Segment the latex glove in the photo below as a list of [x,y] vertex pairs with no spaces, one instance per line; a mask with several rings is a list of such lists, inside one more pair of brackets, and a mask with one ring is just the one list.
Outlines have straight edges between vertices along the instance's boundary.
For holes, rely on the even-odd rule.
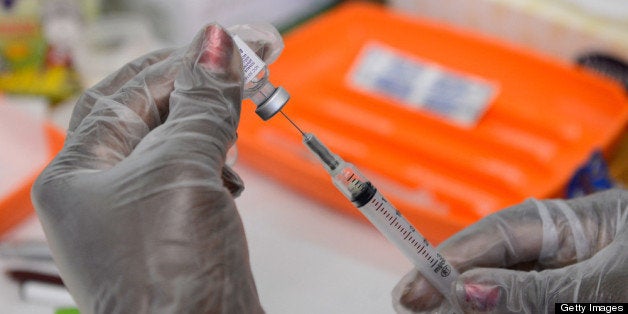
[[451,290],[455,305],[448,304],[428,282],[415,270],[407,274],[393,290],[393,303],[397,311],[408,313],[425,311],[430,313],[477,312],[508,313],[535,313],[554,312],[554,303],[559,302],[628,302],[628,190],[612,190],[577,199],[539,201],[534,199],[491,215],[457,233],[438,247],[439,251],[461,274]]
[[[243,188],[239,177],[225,165],[225,155],[236,139],[242,93],[242,67],[240,55],[230,36],[219,25],[210,25],[202,30],[188,47],[159,51],[135,60],[87,91],[77,102],[63,149],[37,179],[32,191],[32,198],[62,277],[82,313],[262,313],[250,267],[244,230],[233,199]],[[275,35],[260,33],[267,44],[259,47],[278,47],[279,35],[275,30]]]

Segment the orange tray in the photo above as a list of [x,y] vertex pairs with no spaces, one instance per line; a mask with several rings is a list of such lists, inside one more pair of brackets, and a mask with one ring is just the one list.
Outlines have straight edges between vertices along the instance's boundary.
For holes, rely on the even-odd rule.
[[[32,204],[30,194],[33,183],[45,165],[31,177],[18,186],[4,198],[0,198],[0,238],[10,229],[21,222],[34,212],[34,208]],[[51,123],[44,122],[44,130],[48,138],[49,150],[49,155],[47,163],[60,151],[63,145],[65,134]]]
[[[277,62],[270,67],[271,81],[282,86],[293,96],[283,111],[307,131],[313,132],[336,153],[362,170],[392,203],[433,243],[439,243],[450,235],[484,216],[530,197],[542,198],[560,196],[574,171],[587,160],[593,150],[598,149],[608,152],[628,121],[628,101],[619,85],[584,69],[554,61],[521,49],[443,25],[401,15],[378,5],[355,2],[343,5],[290,32],[285,38],[285,50]],[[423,108],[413,108],[403,101],[378,92],[357,87],[352,78],[367,46],[375,44],[399,55],[460,76],[493,88],[486,107],[472,124],[460,124]],[[238,144],[241,160],[293,188],[344,212],[363,217],[335,188],[327,175],[302,144],[300,134],[281,116],[264,122],[254,114],[254,105],[248,102],[243,105]]]

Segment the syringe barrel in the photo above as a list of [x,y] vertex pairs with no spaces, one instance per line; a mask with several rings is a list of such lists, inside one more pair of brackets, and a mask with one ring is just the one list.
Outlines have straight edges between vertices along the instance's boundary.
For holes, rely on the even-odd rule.
[[374,226],[410,260],[424,277],[448,300],[451,296],[451,286],[458,276],[457,272],[402,215],[353,164],[346,162],[341,158],[333,153],[311,133],[305,133],[303,139],[304,144],[318,157],[331,177],[334,184],[344,196],[348,198]]
[[352,164],[343,162],[332,174],[332,181],[344,195],[348,197],[367,219],[412,262],[424,277],[445,297],[449,299],[451,286],[458,276],[457,272],[438,252],[372,184],[369,180],[360,173]]
[[392,243],[410,260],[426,280],[448,300],[451,298],[451,293],[452,283],[457,279],[458,275],[457,271],[439,253],[403,216],[391,203],[387,201],[381,193],[375,189],[374,195],[365,205],[358,208],[367,219]]

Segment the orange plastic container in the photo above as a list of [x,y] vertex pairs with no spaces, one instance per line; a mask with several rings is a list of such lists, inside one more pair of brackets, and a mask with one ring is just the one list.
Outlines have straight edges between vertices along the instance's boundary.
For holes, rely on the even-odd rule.
[[[618,84],[572,65],[564,64],[482,37],[445,26],[401,15],[374,4],[347,3],[294,30],[285,36],[285,50],[276,63],[270,66],[271,82],[284,87],[292,96],[284,111],[304,129],[314,133],[336,153],[362,170],[392,203],[432,242],[438,243],[455,232],[486,215],[530,197],[541,198],[559,196],[577,167],[585,162],[594,149],[609,151],[628,121],[628,100]],[[242,161],[283,182],[288,186],[342,211],[361,217],[360,213],[333,187],[329,177],[302,144],[300,134],[279,115],[265,123],[255,115],[253,103],[244,103],[242,111],[238,145]],[[396,86],[421,66],[449,77],[445,91],[455,91],[472,86],[488,92],[479,103],[484,106],[463,123],[418,102],[408,104],[407,97],[391,97],[390,91],[407,91],[407,86]],[[359,82],[362,72],[378,75],[377,65],[385,64],[389,81],[370,78],[366,85]],[[452,102],[464,103],[474,94],[462,94],[464,99],[451,98]],[[380,83],[388,92],[369,88]],[[367,59],[368,54],[380,55],[380,59]],[[363,70],[372,64],[376,70]],[[395,61],[402,66],[392,67]]]
[[[30,193],[32,185],[39,173],[44,167],[42,165],[42,169],[36,172],[37,174],[27,179],[21,184],[17,185],[15,189],[3,198],[0,198],[0,239],[10,229],[21,222],[34,212],[34,208],[31,201]],[[63,145],[65,134],[56,127],[50,123],[45,123],[43,127],[47,137],[48,137],[49,153],[47,164],[61,149]]]

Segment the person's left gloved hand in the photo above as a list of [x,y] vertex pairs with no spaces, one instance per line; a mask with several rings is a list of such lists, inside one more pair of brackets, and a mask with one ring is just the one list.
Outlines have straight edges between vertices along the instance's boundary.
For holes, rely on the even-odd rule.
[[[206,313],[263,313],[250,269],[245,235],[233,198],[238,195],[242,187],[239,177],[224,164],[226,152],[235,142],[242,95],[242,66],[239,52],[230,35],[217,25],[210,25],[202,30],[188,47],[177,50],[162,50],[134,61],[85,92],[75,107],[64,148],[38,178],[32,190],[32,198],[63,280],[83,313]],[[273,29],[247,28],[247,39],[262,59],[274,58],[282,47],[280,35]]]

